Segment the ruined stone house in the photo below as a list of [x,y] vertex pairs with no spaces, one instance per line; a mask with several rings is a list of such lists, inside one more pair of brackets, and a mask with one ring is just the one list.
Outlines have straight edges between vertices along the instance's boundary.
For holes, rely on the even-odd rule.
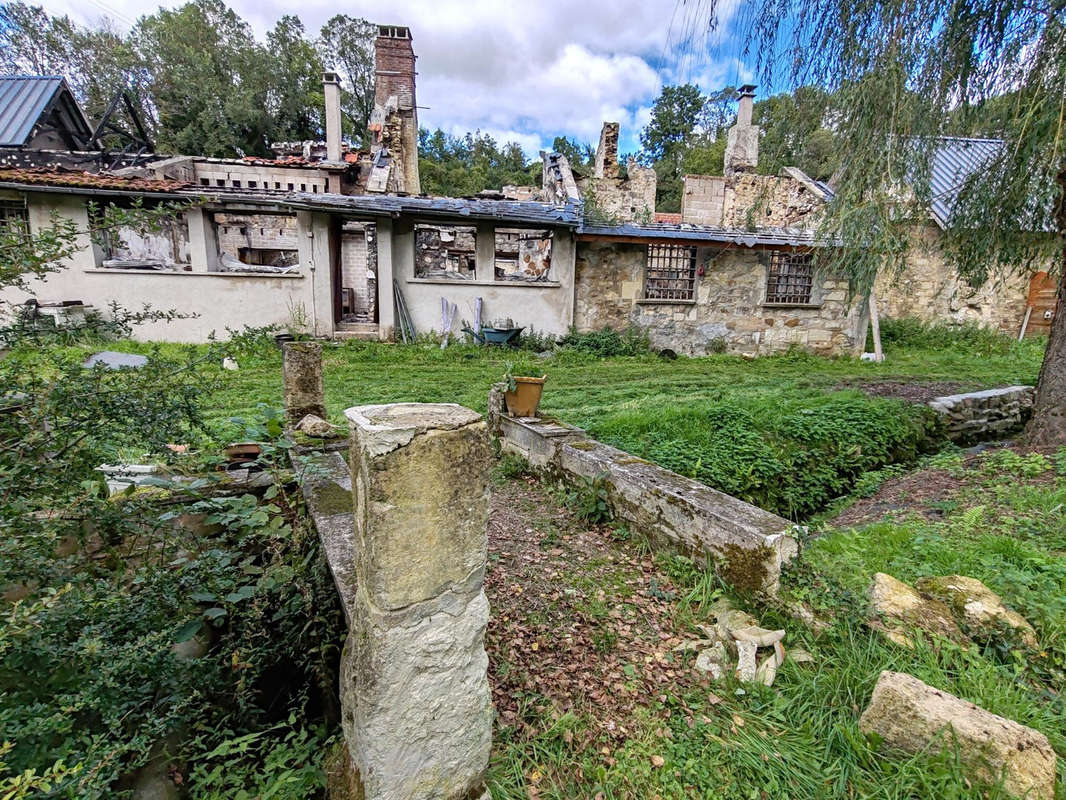
[[[749,124],[753,91],[742,92],[737,125],[730,131],[723,176],[686,176],[681,215],[655,214],[655,172],[631,161],[622,175],[618,162],[618,124],[605,124],[591,174],[576,173],[560,153],[543,153],[542,187],[508,187],[472,198],[441,198],[419,195],[414,41],[408,28],[381,25],[376,43],[376,86],[370,151],[355,150],[341,140],[339,81],[334,73],[323,74],[326,141],[276,144],[274,158],[214,159],[192,155],[114,154],[33,147],[32,142],[0,148],[0,218],[41,230],[56,212],[88,229],[93,205],[169,202],[189,204],[187,210],[163,231],[122,230],[101,243],[87,240],[61,272],[34,286],[36,298],[104,309],[114,300],[128,307],[172,308],[195,317],[139,327],[139,337],[199,342],[230,327],[277,325],[328,337],[395,338],[399,307],[417,332],[443,329],[442,299],[458,308],[452,329],[496,323],[549,333],[635,325],[647,331],[655,346],[691,354],[728,351],[762,355],[798,346],[822,353],[858,353],[865,339],[866,308],[849,299],[845,280],[814,271],[815,217],[832,190],[791,168],[780,176],[757,176],[758,131]],[[903,313],[907,306],[885,291],[886,313]],[[18,111],[0,106],[0,121],[20,116]],[[10,290],[3,299],[19,302],[26,296]]]

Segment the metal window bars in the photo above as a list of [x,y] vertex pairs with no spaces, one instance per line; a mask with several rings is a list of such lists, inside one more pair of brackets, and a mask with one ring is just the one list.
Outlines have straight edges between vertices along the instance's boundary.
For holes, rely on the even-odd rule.
[[806,305],[812,302],[813,279],[812,256],[808,253],[793,253],[775,250],[771,255],[767,280],[766,304]]
[[695,301],[696,265],[696,247],[652,244],[648,247],[644,298],[651,300],[682,301]]

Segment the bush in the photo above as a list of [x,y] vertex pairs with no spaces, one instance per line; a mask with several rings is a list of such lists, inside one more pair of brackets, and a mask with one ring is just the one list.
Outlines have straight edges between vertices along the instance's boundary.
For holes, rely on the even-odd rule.
[[598,331],[579,332],[572,325],[566,336],[559,340],[559,346],[603,357],[618,356],[636,356],[650,353],[650,344],[647,333],[639,328],[632,326],[620,333],[613,329],[606,327]]
[[1005,355],[1027,350],[1034,346],[1042,346],[1042,342],[1031,340],[1019,342],[1017,337],[974,322],[968,322],[956,324],[928,323],[916,318],[884,319],[881,324],[882,343],[887,347],[891,346],[933,350],[952,349],[964,352]]
[[857,393],[844,392],[823,396],[791,398],[749,396],[726,398],[717,404],[617,413],[589,427],[595,437],[761,507],[798,520],[824,508],[832,500],[848,493],[862,474],[893,463],[911,461],[931,446],[936,418],[926,409],[911,407],[894,400],[868,398]]

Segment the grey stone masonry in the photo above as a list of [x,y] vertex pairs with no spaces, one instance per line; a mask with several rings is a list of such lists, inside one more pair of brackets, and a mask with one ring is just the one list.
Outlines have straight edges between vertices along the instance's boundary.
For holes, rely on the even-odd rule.
[[351,432],[350,460],[355,507],[354,566],[355,589],[349,635],[342,658],[341,681],[342,722],[348,748],[365,800],[458,800],[480,794],[491,745],[492,706],[483,639],[490,609],[482,587],[487,559],[488,475],[491,457],[486,424],[478,413],[454,404],[400,403],[347,409]]
[[322,365],[322,345],[318,342],[289,342],[282,345],[283,361],[282,368],[286,419],[290,425],[296,426],[308,413],[325,419],[327,416],[324,401],[324,389]]
[[1019,385],[936,398],[928,405],[942,417],[948,438],[954,441],[962,442],[1007,435],[1023,426],[1031,414],[1035,393],[1034,387]]
[[713,565],[727,581],[742,588],[773,593],[777,588],[782,566],[796,555],[798,547],[792,522],[698,482],[585,436],[582,430],[557,422],[531,418],[513,418],[497,412],[492,419],[498,429],[503,450],[524,456],[533,467],[571,481],[604,479],[616,517],[648,536]]

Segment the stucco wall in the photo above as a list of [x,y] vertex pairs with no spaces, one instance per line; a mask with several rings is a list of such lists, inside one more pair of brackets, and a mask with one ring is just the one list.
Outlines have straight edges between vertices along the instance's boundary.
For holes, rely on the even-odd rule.
[[887,318],[916,317],[928,322],[956,323],[975,322],[1016,335],[1020,329],[1025,312],[1030,276],[1025,274],[991,278],[984,286],[975,290],[963,281],[938,248],[943,233],[934,224],[916,227],[913,236],[906,269],[900,274],[886,274],[879,277],[876,286],[879,314]]
[[647,245],[598,242],[579,242],[576,262],[575,323],[579,330],[594,330],[607,326],[620,330],[633,324],[648,331],[653,346],[691,355],[703,355],[724,345],[729,352],[760,354],[784,351],[795,345],[822,354],[858,354],[865,320],[855,303],[847,303],[847,282],[830,278],[816,279],[818,307],[772,307],[763,304],[766,287],[766,270],[757,251],[746,249],[718,250],[707,248],[697,249],[697,264],[703,266],[706,274],[697,278],[695,303],[642,301]]
[[509,317],[516,326],[554,334],[565,334],[573,319],[574,247],[573,235],[565,229],[556,230],[553,240],[550,281],[494,281],[494,239],[489,226],[486,237],[481,234],[484,225],[480,226],[478,239],[487,243],[488,247],[478,247],[476,280],[418,279],[414,278],[414,230],[408,222],[398,220],[393,225],[391,245],[395,277],[401,287],[417,333],[441,330],[441,297],[458,305],[452,333],[459,333],[463,321],[473,324],[476,298],[483,297],[482,321],[488,323]]
[[[9,289],[0,294],[2,300],[19,303],[33,295],[41,302],[80,300],[104,313],[112,301],[135,311],[147,304],[158,310],[175,310],[185,314],[198,314],[198,318],[143,324],[134,331],[137,339],[203,343],[212,331],[223,337],[227,326],[236,330],[244,326],[287,325],[291,318],[290,307],[303,306],[310,321],[316,320],[319,335],[331,334],[333,327],[329,289],[328,242],[325,216],[305,214],[302,225],[312,227],[313,236],[300,236],[301,272],[294,275],[264,275],[194,271],[148,271],[96,269],[98,254],[87,233],[80,237],[78,250],[64,264],[64,268],[39,280],[30,281],[30,293]],[[33,193],[27,197],[31,231],[38,231],[50,225],[50,210],[73,221],[82,229],[87,231],[88,220],[83,197]],[[203,247],[202,237],[192,236],[189,248]],[[326,265],[325,269],[310,269],[316,265]]]

